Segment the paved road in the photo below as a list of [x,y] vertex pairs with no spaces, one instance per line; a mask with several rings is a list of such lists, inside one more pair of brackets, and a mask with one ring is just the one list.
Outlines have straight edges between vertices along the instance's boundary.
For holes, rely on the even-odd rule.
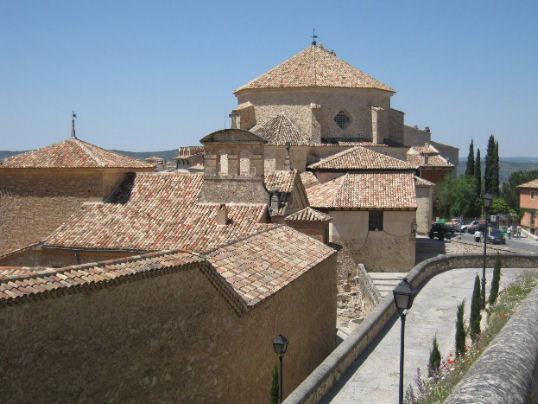
[[[530,251],[531,252],[538,253],[538,241],[524,237],[524,238],[519,239],[513,238],[510,240],[506,239],[506,246],[517,249],[522,250]],[[474,242],[474,238],[472,234],[466,233],[461,234],[462,240]],[[458,232],[456,237],[460,235]],[[489,248],[489,243],[488,246]]]
[[[470,311],[470,304],[475,275],[481,273],[481,269],[457,269],[440,274],[430,280],[418,295],[407,317],[405,333],[405,356],[404,387],[412,382],[418,368],[426,369],[433,337],[437,335],[440,350],[443,357],[454,351],[455,325],[457,306],[464,297],[466,301],[465,314],[468,319]],[[323,403],[396,403],[398,398],[400,340],[400,321],[395,318],[394,322],[388,325],[386,333],[368,356],[358,361],[356,366],[345,374]],[[503,288],[520,274],[529,269],[502,269],[501,288]],[[488,295],[492,272],[492,269],[488,269],[486,278]],[[533,270],[538,275],[538,268]]]

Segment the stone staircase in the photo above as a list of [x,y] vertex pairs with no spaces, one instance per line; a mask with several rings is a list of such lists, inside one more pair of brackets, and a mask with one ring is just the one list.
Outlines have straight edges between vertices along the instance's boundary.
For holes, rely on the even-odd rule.
[[369,275],[380,294],[383,299],[388,295],[392,295],[392,291],[407,274],[407,272],[368,272]]

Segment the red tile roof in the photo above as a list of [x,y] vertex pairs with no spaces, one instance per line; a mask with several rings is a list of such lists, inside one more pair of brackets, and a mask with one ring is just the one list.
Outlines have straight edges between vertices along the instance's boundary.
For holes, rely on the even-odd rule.
[[307,189],[310,204],[313,208],[330,209],[342,209],[365,210],[379,209],[388,210],[411,210],[417,208],[414,179],[413,173],[392,173],[373,172],[369,173],[362,173],[346,174],[325,183],[313,186]]
[[208,260],[216,269],[219,274],[225,279],[249,306],[253,306],[263,300],[299,277],[313,267],[335,253],[333,249],[314,239],[289,227],[274,225],[269,229],[219,249],[208,255]]
[[307,207],[286,217],[284,221],[313,221],[322,222],[331,221],[333,218],[330,216],[314,209]]
[[139,173],[136,177],[128,201],[124,203],[87,203],[65,223],[53,232],[44,242],[45,247],[150,251],[175,249],[179,248],[202,252],[264,228],[265,225],[260,223],[264,220],[267,208],[265,204],[227,204],[228,214],[231,223],[222,227],[216,223],[216,216],[219,204],[205,204],[197,203],[197,197],[204,178],[199,174],[169,173]]
[[538,179],[535,179],[528,182],[517,186],[519,188],[538,188]]
[[144,169],[147,171],[155,168],[154,165],[106,150],[76,138],[70,138],[59,143],[55,144],[32,151],[17,155],[6,160],[0,167],[0,168],[121,168]]
[[407,162],[415,167],[424,167],[451,168],[455,166],[449,162],[449,161],[439,154],[438,150],[430,144],[427,143],[423,146],[419,146],[411,147],[407,153]]
[[339,171],[362,170],[414,170],[414,167],[406,162],[360,146],[356,146],[340,152],[323,159],[316,163],[309,165],[308,168],[312,170],[335,170]]
[[416,176],[414,177],[416,186],[425,187],[431,187],[435,186],[435,183],[432,182],[420,177]]
[[311,143],[308,135],[300,130],[298,126],[289,118],[284,114],[282,113],[254,126],[250,131],[264,138],[268,141],[268,144],[283,145],[287,143],[291,145],[307,145]]
[[269,71],[234,91],[235,93],[248,89],[273,88],[325,87],[364,88],[370,88],[388,91],[394,93],[393,89],[340,59],[336,55],[320,46],[311,46],[302,51]]
[[265,173],[264,178],[266,189],[270,192],[276,192],[291,193],[293,189],[294,182],[296,178],[297,174],[296,170],[276,170],[272,172]]
[[300,173],[300,177],[303,184],[305,188],[318,184],[319,182],[318,180],[313,173],[309,171],[305,171],[305,172]]

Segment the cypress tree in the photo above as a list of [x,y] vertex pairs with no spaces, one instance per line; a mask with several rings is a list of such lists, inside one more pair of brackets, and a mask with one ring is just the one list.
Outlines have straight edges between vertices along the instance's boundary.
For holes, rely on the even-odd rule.
[[475,163],[474,169],[473,173],[477,183],[477,187],[476,194],[478,199],[482,198],[481,197],[482,184],[481,165],[480,150],[478,147]]
[[480,286],[480,280],[477,274],[475,280],[473,292],[471,305],[470,326],[470,335],[473,342],[475,342],[480,334],[481,330],[480,329],[481,314],[480,309],[481,309]]
[[484,188],[485,192],[494,195],[499,194],[494,192],[494,187],[493,180],[494,182],[495,160],[495,139],[492,133],[488,141],[487,152],[485,160]]
[[499,252],[497,252],[494,268],[489,298],[489,304],[492,305],[494,304],[498,296],[500,278],[501,274],[501,262]]
[[465,173],[465,175],[472,176],[474,175],[474,146],[473,141],[472,139],[469,147],[469,151]]
[[441,360],[441,355],[439,350],[437,341],[436,336],[434,336],[432,350],[430,351],[429,364],[428,376],[431,377],[437,374],[438,371],[440,366]]
[[498,196],[499,194],[499,169],[500,171],[499,162],[499,146],[497,140],[495,143],[494,153],[492,158],[493,162],[492,173],[492,192],[494,196]]
[[278,369],[277,365],[275,365],[273,370],[272,379],[272,383],[270,391],[270,403],[273,404],[278,404],[279,396],[279,392]]
[[464,308],[465,298],[458,307],[457,310],[456,333],[455,339],[456,355],[457,356],[465,352],[465,339],[466,337],[464,325]]

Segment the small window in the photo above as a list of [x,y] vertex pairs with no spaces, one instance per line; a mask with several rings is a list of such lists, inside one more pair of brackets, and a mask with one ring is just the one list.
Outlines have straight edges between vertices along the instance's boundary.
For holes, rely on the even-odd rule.
[[369,231],[382,231],[383,229],[383,211],[369,211]]
[[338,112],[338,113],[334,118],[335,123],[342,129],[345,129],[349,124],[351,120],[349,116],[347,115],[345,111],[342,110]]
[[530,194],[530,199],[534,199],[535,195],[535,191],[531,191]]

